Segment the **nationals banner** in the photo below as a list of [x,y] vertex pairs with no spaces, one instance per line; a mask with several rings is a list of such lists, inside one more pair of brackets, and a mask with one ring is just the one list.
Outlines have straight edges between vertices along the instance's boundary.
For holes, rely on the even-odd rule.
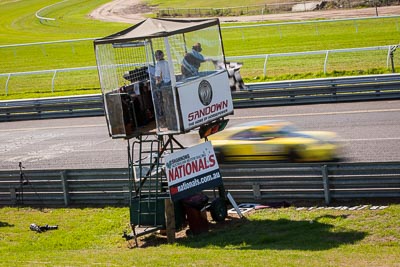
[[205,142],[205,143],[181,150],[166,156],[165,159],[166,172],[167,176],[171,199],[175,201],[179,200],[197,193],[205,189],[216,187],[222,184],[222,179],[220,173],[219,168],[213,148],[210,142]]

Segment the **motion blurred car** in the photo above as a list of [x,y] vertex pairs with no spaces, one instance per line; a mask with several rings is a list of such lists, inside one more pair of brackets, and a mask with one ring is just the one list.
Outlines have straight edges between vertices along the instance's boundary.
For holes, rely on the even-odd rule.
[[335,161],[339,160],[339,153],[340,147],[336,140],[336,135],[334,132],[322,131],[297,131],[291,122],[270,120],[271,121],[258,121],[250,122],[231,127],[208,137],[214,148],[219,163],[238,162],[274,161],[305,162],[331,161]]

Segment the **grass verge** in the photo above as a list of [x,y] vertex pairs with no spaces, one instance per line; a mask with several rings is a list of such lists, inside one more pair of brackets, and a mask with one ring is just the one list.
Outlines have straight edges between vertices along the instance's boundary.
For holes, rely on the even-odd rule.
[[[91,266],[95,265],[108,266],[276,266],[397,266],[400,261],[400,204],[391,204],[387,208],[373,210],[366,208],[362,210],[321,209],[299,210],[294,207],[259,210],[248,215],[246,220],[241,220],[231,217],[222,224],[212,224],[209,233],[192,237],[180,236],[175,244],[166,244],[164,238],[157,235],[146,236],[141,238],[142,248],[129,250],[125,241],[121,236],[123,231],[128,229],[129,208],[92,208],[50,209],[12,208],[6,207],[0,209],[0,253],[2,257],[0,265],[5,266]],[[59,225],[59,229],[40,233],[29,230],[30,223]]]

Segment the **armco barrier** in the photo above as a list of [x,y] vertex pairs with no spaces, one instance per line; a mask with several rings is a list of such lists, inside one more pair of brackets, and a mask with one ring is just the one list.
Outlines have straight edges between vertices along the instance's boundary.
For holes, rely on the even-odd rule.
[[235,198],[245,202],[284,200],[324,200],[327,205],[333,200],[373,198],[396,198],[400,197],[400,162],[380,163],[370,162],[368,163],[360,163],[294,164],[240,165],[233,168],[224,168],[222,173],[224,181],[224,185]]
[[98,95],[72,96],[66,97],[44,98],[25,100],[0,101],[0,121],[16,121],[21,120],[44,119],[76,117],[98,116],[104,114],[103,104],[101,95],[97,94]]
[[40,170],[24,171],[26,183],[21,183],[20,175],[19,171],[0,171],[0,205],[15,205],[22,204],[36,206],[72,206],[81,205],[86,206],[99,205],[103,206],[110,205],[125,205],[129,203],[128,176],[128,169],[88,169],[84,170]]
[[284,105],[303,104],[313,104],[338,102],[361,101],[375,100],[396,99],[400,99],[400,74],[387,74],[383,75],[362,76],[339,78],[331,78],[304,80],[270,82],[266,83],[250,84],[247,91],[234,92],[233,99],[235,108],[255,107]]
[[[301,164],[256,164],[220,165],[225,188],[234,198],[236,202],[256,202],[310,200],[324,202],[328,204],[333,200],[367,199],[371,198],[382,199],[400,198],[400,162],[370,162],[366,163],[323,163]],[[21,184],[19,171],[0,171],[0,206],[26,205],[37,206],[127,206],[129,202],[129,192],[128,173],[127,169],[84,169],[80,170],[25,170],[26,184]],[[210,190],[205,192],[211,196],[214,193]]]
[[[248,84],[248,90],[232,92],[234,107],[239,108],[286,105],[326,103],[337,102],[356,101],[400,99],[400,74],[384,74],[380,75],[319,79],[273,82]],[[76,96],[38,99],[28,100],[0,101],[0,121],[9,121],[54,118],[60,118],[84,116],[98,116],[104,114],[101,95],[97,95]]]

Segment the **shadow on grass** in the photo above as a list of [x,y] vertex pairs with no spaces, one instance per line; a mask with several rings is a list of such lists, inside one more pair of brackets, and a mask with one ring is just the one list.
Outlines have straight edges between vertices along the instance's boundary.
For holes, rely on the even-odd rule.
[[201,235],[185,238],[178,241],[181,245],[189,247],[198,248],[214,246],[223,248],[238,249],[244,250],[249,249],[254,250],[261,249],[288,250],[308,250],[313,251],[322,250],[326,250],[346,244],[353,244],[361,240],[366,237],[367,233],[342,228],[329,224],[318,222],[321,217],[313,221],[295,221],[286,219],[272,220],[241,220],[237,222],[230,221],[225,227],[211,228],[209,232]]
[[9,223],[0,221],[0,227],[14,227],[14,225],[10,224]]

